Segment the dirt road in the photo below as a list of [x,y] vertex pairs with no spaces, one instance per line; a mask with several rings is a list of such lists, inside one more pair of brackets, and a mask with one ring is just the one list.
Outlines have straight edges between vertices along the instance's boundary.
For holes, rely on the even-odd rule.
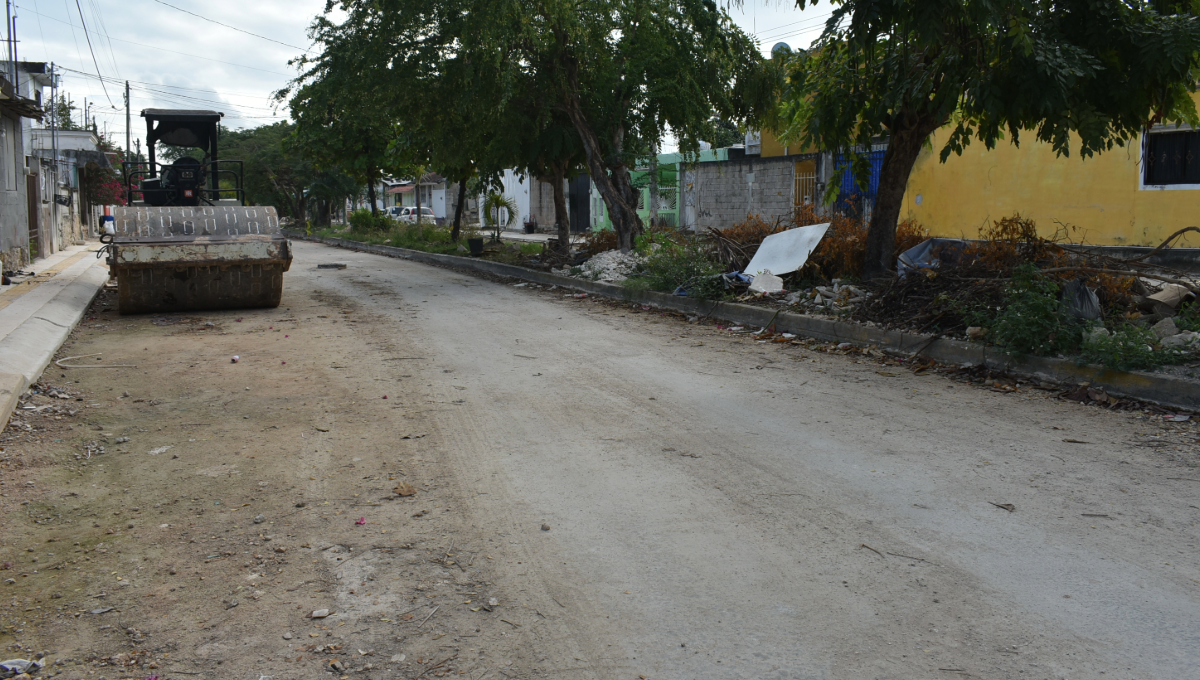
[[[1169,423],[1057,401],[1044,391],[993,392],[852,357],[769,343],[655,312],[544,289],[491,282],[442,269],[298,243],[281,309],[160,319],[97,312],[62,352],[135,368],[54,370],[43,379],[72,398],[37,397],[3,436],[3,572],[0,641],[17,657],[44,649],[62,677],[330,677],[603,678],[1200,678],[1200,574],[1196,547],[1200,481],[1193,423]],[[316,270],[331,260],[348,264],[345,270]]]

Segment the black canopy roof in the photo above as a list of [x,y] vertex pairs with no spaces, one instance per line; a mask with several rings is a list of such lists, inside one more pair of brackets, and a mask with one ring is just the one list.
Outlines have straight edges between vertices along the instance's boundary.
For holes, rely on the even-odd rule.
[[150,121],[191,122],[216,123],[222,119],[224,113],[208,110],[153,109],[152,109],[144,109],[140,115]]

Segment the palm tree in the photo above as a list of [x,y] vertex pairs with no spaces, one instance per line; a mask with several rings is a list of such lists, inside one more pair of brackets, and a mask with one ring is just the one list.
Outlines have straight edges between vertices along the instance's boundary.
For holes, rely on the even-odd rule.
[[501,230],[506,228],[518,219],[519,213],[515,200],[500,193],[492,191],[486,196],[483,205],[483,210],[493,231],[493,242],[499,242]]

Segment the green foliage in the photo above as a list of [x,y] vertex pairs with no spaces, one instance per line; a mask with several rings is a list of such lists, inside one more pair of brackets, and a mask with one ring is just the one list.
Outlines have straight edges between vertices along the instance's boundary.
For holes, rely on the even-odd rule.
[[736,125],[726,120],[718,118],[714,118],[711,122],[713,129],[710,134],[712,139],[708,140],[714,149],[726,148],[734,145],[743,143],[745,139],[745,135],[740,131]]
[[370,209],[361,208],[351,212],[347,218],[351,228],[351,233],[357,235],[367,235],[388,232],[396,222],[385,215],[373,213]]
[[[594,0],[585,3],[533,0],[344,0],[327,4],[327,14],[315,21],[309,34],[322,49],[320,56],[300,58],[302,73],[289,93],[298,125],[297,142],[313,147],[312,158],[330,158],[360,180],[350,162],[357,156],[365,166],[382,167],[383,160],[372,161],[376,139],[386,139],[392,159],[425,164],[459,182],[475,176],[491,181],[502,168],[521,168],[538,177],[567,178],[585,163],[603,198],[627,250],[640,226],[629,168],[664,139],[669,130],[685,153],[697,153],[699,139],[714,139],[714,116],[739,124],[774,108],[778,74],[763,60],[753,39],[738,29],[725,11],[710,0]],[[357,148],[354,140],[369,140],[372,148]]]
[[[348,217],[352,227],[349,234],[327,230],[321,235],[331,237],[348,239],[363,242],[437,253],[454,253],[458,247],[451,239],[450,229],[430,223],[421,224],[401,222],[379,215],[374,215],[366,208],[353,211]],[[361,226],[355,228],[356,223]]]
[[74,120],[73,115],[78,109],[69,94],[61,93],[47,108],[44,123],[46,127],[56,126],[60,130],[70,131],[83,129],[81,125]]
[[721,299],[727,294],[720,278],[721,266],[711,258],[706,248],[691,240],[680,242],[663,238],[653,243],[653,232],[642,236],[639,240],[648,254],[640,275],[627,279],[626,286],[635,289],[646,289],[671,293],[682,287],[693,297],[701,299]]
[[1200,332],[1200,304],[1193,302],[1183,307],[1174,319],[1177,327],[1182,331]]
[[[1006,136],[1016,145],[1022,132],[1050,145],[1058,155],[1069,155],[1073,143],[1083,158],[1124,144],[1153,122],[1199,122],[1190,93],[1196,90],[1200,27],[1192,2],[1132,2],[1125,0],[845,0],[836,3],[822,36],[810,52],[802,52],[790,60],[789,80],[783,101],[784,142],[852,156],[858,183],[864,185],[870,169],[863,152],[882,137],[890,140],[882,170],[867,252],[869,272],[878,264],[871,257],[891,255],[887,244],[899,218],[905,186],[917,157],[933,131],[950,124],[950,133],[940,153],[942,161],[977,138],[991,149]],[[798,0],[801,8],[818,0]]]
[[1006,291],[1006,302],[996,316],[991,335],[996,344],[1013,353],[1044,355],[1075,350],[1082,340],[1082,325],[1066,314],[1058,298],[1058,285],[1041,274],[1033,264],[1027,263],[1016,268],[1011,282]]
[[1093,335],[1084,340],[1079,358],[1081,363],[1101,364],[1109,368],[1120,370],[1140,370],[1157,368],[1164,365],[1180,362],[1192,358],[1185,352],[1167,348],[1154,349],[1160,341],[1149,328],[1127,324],[1108,335]]

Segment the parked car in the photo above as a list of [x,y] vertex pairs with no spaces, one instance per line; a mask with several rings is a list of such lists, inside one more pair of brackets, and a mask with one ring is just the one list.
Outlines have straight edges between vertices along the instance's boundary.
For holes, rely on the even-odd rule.
[[[417,208],[413,207],[395,207],[391,210],[397,210],[398,212],[391,215],[393,218],[403,222],[415,223],[417,220]],[[420,211],[421,222],[432,224],[437,224],[437,219],[431,208],[421,206]]]

